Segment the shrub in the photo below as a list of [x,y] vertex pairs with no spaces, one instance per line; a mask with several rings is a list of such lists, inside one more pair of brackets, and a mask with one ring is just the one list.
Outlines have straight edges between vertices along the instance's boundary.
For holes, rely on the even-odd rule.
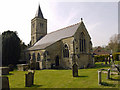
[[109,55],[94,55],[95,62],[104,62],[106,57],[107,60],[108,59]]
[[112,54],[113,55],[113,59],[117,61],[119,61],[119,58],[120,52],[117,52]]
[[[94,55],[95,62],[104,62],[106,57],[107,61],[109,56],[109,55]],[[113,58],[113,60],[119,61],[119,58],[120,52],[117,52],[112,54]]]

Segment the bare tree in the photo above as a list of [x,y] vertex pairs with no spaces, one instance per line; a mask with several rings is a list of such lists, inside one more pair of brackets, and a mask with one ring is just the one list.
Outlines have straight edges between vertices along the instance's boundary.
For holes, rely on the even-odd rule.
[[110,36],[110,40],[108,44],[109,49],[113,50],[111,51],[114,52],[120,51],[118,47],[119,47],[120,44],[119,43],[118,37],[120,34],[114,34],[111,38]]

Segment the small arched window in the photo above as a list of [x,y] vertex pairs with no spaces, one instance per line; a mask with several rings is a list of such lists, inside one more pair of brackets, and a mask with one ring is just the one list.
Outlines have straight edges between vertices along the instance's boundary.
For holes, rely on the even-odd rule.
[[68,59],[69,55],[69,50],[67,44],[65,44],[63,48],[63,57],[67,57]]
[[48,57],[49,53],[48,51],[45,51],[43,55],[44,57],[45,62],[47,59],[47,55]]
[[31,54],[29,52],[28,56],[28,60],[32,59],[31,58]]
[[86,52],[86,42],[84,33],[82,32],[80,35],[79,44],[80,48],[80,52]]
[[38,52],[37,57],[37,61],[40,61],[41,60],[40,55]]
[[35,54],[35,53],[34,52],[32,56],[34,61],[35,59],[36,61]]

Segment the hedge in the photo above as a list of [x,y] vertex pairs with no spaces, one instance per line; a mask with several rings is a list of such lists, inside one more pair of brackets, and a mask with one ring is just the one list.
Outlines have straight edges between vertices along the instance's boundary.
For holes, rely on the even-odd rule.
[[120,52],[117,52],[112,54],[113,55],[113,59],[118,61],[120,56],[119,57],[120,53]]
[[95,62],[104,62],[105,61],[105,57],[107,60],[109,55],[94,55]]
[[[104,62],[106,57],[107,61],[109,56],[109,55],[94,55],[95,62]],[[115,53],[111,54],[113,55],[113,60],[114,60],[118,61],[119,59],[120,52]]]

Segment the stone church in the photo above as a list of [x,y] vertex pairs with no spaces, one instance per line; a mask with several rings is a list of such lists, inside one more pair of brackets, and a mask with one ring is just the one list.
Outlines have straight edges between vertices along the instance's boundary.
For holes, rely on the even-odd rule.
[[37,68],[38,67],[39,69],[43,69],[58,68],[71,69],[73,64],[75,63],[77,64],[79,68],[84,68],[91,67],[92,65],[92,53],[91,55],[92,49],[92,45],[91,38],[83,22],[82,17],[80,22],[76,24],[68,26],[59,30],[51,32],[52,33],[47,33],[47,19],[45,19],[43,15],[41,9],[39,4],[39,6],[35,16],[31,21],[31,47],[29,47],[26,51],[27,61],[29,62],[33,62]]

